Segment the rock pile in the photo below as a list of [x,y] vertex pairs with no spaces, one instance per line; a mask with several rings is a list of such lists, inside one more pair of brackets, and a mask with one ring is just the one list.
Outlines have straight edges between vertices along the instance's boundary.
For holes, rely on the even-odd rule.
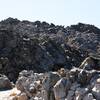
[[5,90],[13,88],[13,85],[8,78],[4,75],[1,75],[0,73],[0,90]]
[[[10,80],[15,82],[17,80],[19,72],[23,70],[34,70],[34,72],[40,72],[53,71],[57,70],[62,67],[70,69],[73,65],[74,66],[78,67],[85,57],[87,57],[88,53],[85,49],[83,52],[83,50],[72,47],[69,44],[68,39],[72,34],[72,29],[68,28],[64,28],[64,26],[57,26],[51,23],[52,24],[49,24],[45,22],[35,21],[37,22],[22,21],[16,20],[18,19],[9,18],[0,22],[0,72],[1,74],[5,74]],[[97,38],[92,38],[95,39]]]
[[[73,68],[70,70],[62,68],[56,72],[40,73],[40,74],[32,72],[34,71],[29,71],[25,70],[21,72],[20,71],[19,77],[16,83],[16,88],[22,92],[14,97],[16,98],[20,98],[15,100],[100,100],[100,70],[95,69],[95,67],[96,66],[89,66],[92,63],[88,62],[88,58],[86,58],[81,65],[81,67],[83,63],[83,68]],[[88,65],[89,67],[94,67],[94,69],[86,69],[84,68],[87,67]],[[87,66],[86,66],[85,65],[86,62],[87,64]]]
[[67,40],[67,44],[73,47],[78,49],[82,49],[88,51],[89,52],[93,52],[97,53],[98,52],[99,54],[100,50],[100,29],[99,29],[96,27],[92,25],[80,23],[76,24],[78,25],[71,25],[70,28],[68,27],[70,31],[70,33],[72,34],[68,35]]
[[[20,21],[16,19],[10,18],[7,19],[0,22],[0,74],[2,74],[0,77],[0,89],[8,88],[12,88],[12,84],[9,82],[12,81],[16,83],[16,88],[22,92],[14,97],[14,100],[82,100],[92,100],[94,99],[99,100],[100,96],[100,56],[100,29],[92,25],[80,23],[76,25],[72,25],[67,27],[55,25],[51,23],[51,24],[44,22],[37,21],[33,22],[25,21]],[[97,56],[93,54],[93,53],[97,53]],[[5,75],[7,76],[3,76],[3,74]]]
[[69,27],[60,26],[52,24],[53,23],[49,24],[45,22],[36,21],[34,22],[25,21],[20,21],[16,19],[10,18],[7,19],[0,22],[0,72],[1,74],[5,74],[10,80],[15,82],[17,79],[19,72],[23,70],[34,70],[34,72],[39,72],[54,71],[59,69],[62,67],[69,69],[70,69],[74,66],[75,67],[79,67],[79,66],[83,60],[87,57],[90,52],[100,52],[100,29],[99,29],[92,25],[84,24],[80,23],[77,25],[73,25]]

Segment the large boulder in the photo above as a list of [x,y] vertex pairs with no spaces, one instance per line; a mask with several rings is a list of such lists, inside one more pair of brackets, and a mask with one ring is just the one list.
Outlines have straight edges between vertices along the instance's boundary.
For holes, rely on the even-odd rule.
[[55,97],[56,100],[65,100],[66,97],[69,89],[70,89],[71,83],[65,76],[64,78],[62,78],[55,84],[53,89]]
[[79,67],[79,68],[87,70],[94,70],[92,69],[96,70],[100,70],[100,54],[95,54],[91,53],[90,52],[89,57],[85,58],[85,59],[81,64]]
[[43,81],[43,85],[42,83],[43,87],[44,91],[45,89],[46,97],[43,99],[46,100],[55,100],[53,89],[53,87],[60,78],[59,74],[56,72],[51,72],[47,73],[47,74],[44,80]]
[[43,74],[42,73],[38,74],[39,73],[34,73],[33,71],[29,71],[25,70],[21,72],[20,72],[18,80],[16,82],[16,88],[22,92],[26,93],[27,96],[30,97],[34,96],[37,92],[38,89],[41,88],[41,81],[43,78]]
[[85,59],[79,67],[79,68],[83,69],[90,70],[95,66],[95,64],[92,58],[90,57],[89,57],[85,58]]

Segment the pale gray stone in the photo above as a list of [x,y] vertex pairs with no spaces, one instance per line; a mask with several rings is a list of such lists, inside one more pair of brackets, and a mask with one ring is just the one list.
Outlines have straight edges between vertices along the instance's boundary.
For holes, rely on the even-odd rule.
[[54,89],[55,98],[59,100],[59,99],[63,99],[62,100],[66,98],[68,91],[71,85],[71,83],[68,79],[64,78],[61,78],[55,85],[53,91]]

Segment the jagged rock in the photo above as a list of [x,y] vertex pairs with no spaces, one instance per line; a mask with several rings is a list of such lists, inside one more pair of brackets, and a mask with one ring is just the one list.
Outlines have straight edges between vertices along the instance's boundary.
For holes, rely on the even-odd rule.
[[100,79],[99,77],[96,81],[96,84],[95,82],[94,86],[92,90],[92,93],[96,100],[99,100],[100,98]]
[[70,70],[69,74],[69,78],[72,83],[76,81],[78,77],[78,75],[81,70],[78,68],[74,68]]
[[[1,74],[5,74],[11,81],[16,82],[16,87],[27,95],[30,99],[51,100],[55,99],[56,96],[60,97],[65,96],[67,97],[63,99],[73,99],[74,97],[78,100],[82,98],[88,99],[92,97],[91,92],[92,90],[93,94],[93,97],[99,97],[99,96],[96,89],[100,89],[96,87],[97,83],[96,84],[96,79],[100,77],[100,37],[100,29],[92,25],[84,24],[80,23],[76,25],[72,25],[68,27],[60,26],[52,24],[48,24],[47,22],[42,22],[38,21],[34,22],[30,22],[25,20],[24,21],[20,21],[16,19],[10,18],[7,19],[0,22],[0,72]],[[62,81],[64,77],[69,78],[68,80],[68,84],[63,83],[65,84],[69,88],[67,92],[66,93],[62,90],[64,90],[64,86],[62,85]],[[69,87],[68,86],[71,80],[72,85],[73,86]],[[62,68],[60,71],[56,72],[48,72],[51,71],[56,71],[60,69],[61,68]],[[83,87],[88,89],[88,91],[84,91]],[[58,88],[59,84],[63,88]],[[56,94],[59,92],[61,95]],[[0,81],[1,84],[4,81]],[[95,53],[91,55],[90,56],[91,53]],[[82,94],[83,91],[84,97]],[[53,92],[53,88],[54,86],[54,90]],[[97,56],[93,55],[96,54]],[[58,90],[57,92],[56,87]],[[80,68],[75,68],[78,67]]]
[[62,69],[58,70],[59,75],[62,77],[69,77],[68,74],[69,70],[68,69],[60,68]]
[[86,71],[82,70],[78,75],[78,82],[82,85],[86,85],[87,84],[86,79],[87,81],[87,75]]
[[[42,87],[42,83],[39,81],[35,81],[34,84],[30,84],[29,92],[30,92],[33,97],[36,97],[37,94],[38,97],[42,96],[42,94],[40,92]],[[41,96],[39,96],[39,95],[40,95]]]
[[100,70],[100,64],[99,66],[100,60],[100,55],[98,54],[90,54],[90,56],[85,59],[79,67],[79,68],[87,70],[91,70],[95,69],[96,70]]
[[65,78],[61,78],[54,86],[54,89],[53,90],[55,95],[55,99],[58,100],[64,100],[66,97],[69,89],[71,85],[71,83],[68,79],[64,77]]
[[79,68],[83,69],[90,70],[95,66],[93,59],[91,57],[87,57],[82,63]]
[[54,71],[59,69],[63,67],[66,68],[70,69],[73,67],[79,67],[79,66],[83,60],[87,57],[90,52],[95,52],[96,50],[99,54],[100,44],[100,39],[98,38],[100,35],[100,29],[99,29],[92,25],[84,24],[81,23],[77,25],[73,25],[69,27],[60,26],[52,24],[48,24],[47,22],[42,22],[38,21],[34,22],[30,22],[25,20],[24,21],[20,21],[16,19],[10,18],[7,19],[0,22],[0,58],[5,58],[7,58],[7,62],[6,59],[3,59],[3,61],[6,61],[6,63],[2,63],[2,59],[0,59],[1,68],[0,73],[7,75],[10,80],[15,82],[18,77],[19,72],[23,70],[34,70],[35,72],[39,72]]
[[49,72],[46,76],[46,77],[43,81],[43,87],[45,91],[47,96],[46,99],[44,97],[44,100],[50,100],[54,100],[54,96],[53,87],[60,78],[59,74],[56,72]]
[[68,41],[67,39],[68,42],[67,43],[73,47],[74,47],[78,49],[80,48],[81,49],[91,52],[96,52],[94,53],[98,52],[99,54],[99,48],[98,44],[100,43],[100,39],[99,38],[100,34],[98,33],[100,33],[100,29],[92,25],[80,23],[76,25],[72,25],[69,27],[69,31],[70,35],[67,37]]
[[12,87],[12,85],[9,79],[4,75],[0,75],[0,90],[11,89]]
[[27,80],[23,77],[22,77],[18,79],[16,83],[16,88],[22,92],[26,91],[25,90],[24,85],[24,82]]
[[89,72],[85,70],[80,70],[82,71],[78,74],[78,78],[77,81],[83,86],[87,84],[89,84],[90,78],[91,80],[92,73],[89,73]]
[[[84,99],[84,100],[88,99],[87,100],[92,98],[91,91],[93,92],[92,88],[94,88],[94,84],[97,82],[94,82],[97,77],[99,77],[99,72],[95,71],[97,70],[92,70],[88,71],[77,68],[74,68],[70,70],[67,70],[63,68],[62,68],[57,72],[49,72],[42,74],[44,73],[37,74],[39,73],[35,73],[32,71],[22,71],[19,75],[18,81],[16,83],[16,87],[20,89],[18,90],[21,90],[21,92],[25,92],[26,94],[30,99],[31,100],[56,100],[62,99],[60,100],[74,100],[72,99],[79,100]],[[84,84],[80,81],[78,81],[79,77],[79,74],[82,72],[80,71],[85,71],[86,73],[86,78],[85,82],[88,81],[88,84]],[[77,79],[72,81],[70,78],[73,74],[74,77],[74,74],[76,78]],[[61,74],[63,72],[64,74],[64,76]],[[94,93],[93,95],[93,100],[94,98]],[[86,87],[81,87],[81,86],[85,86]],[[84,74],[82,77],[83,78]],[[61,72],[60,74],[60,70]]]
[[33,73],[33,71],[29,71],[23,70],[25,71],[20,72],[19,77],[16,83],[16,85],[17,89],[21,91],[21,92],[25,92],[26,93],[28,97],[32,97],[32,96],[36,95],[36,94],[39,89],[40,87],[41,89],[41,83],[40,79],[43,79],[43,74],[41,73],[42,74]]

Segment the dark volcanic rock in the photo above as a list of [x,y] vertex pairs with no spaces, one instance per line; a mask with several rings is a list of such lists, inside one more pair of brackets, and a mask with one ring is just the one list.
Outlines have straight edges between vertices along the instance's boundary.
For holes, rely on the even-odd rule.
[[71,29],[74,29],[76,31],[83,32],[92,33],[99,34],[100,33],[100,29],[99,29],[93,25],[86,24],[80,23],[76,24],[78,25],[71,25]]
[[100,29],[99,29],[96,27],[92,25],[79,23],[80,24],[74,25],[72,25],[69,29],[71,34],[67,37],[67,44],[78,49],[82,49],[87,51],[90,52],[96,53],[97,51],[99,54],[100,50]]
[[65,28],[62,26],[57,26],[53,24],[49,24],[45,22],[35,21],[37,22],[22,21],[16,20],[18,19],[9,18],[0,22],[0,73],[6,74],[9,78],[11,80],[16,81],[17,76],[18,78],[18,73],[23,70],[34,70],[34,72],[45,72],[51,70],[57,70],[62,67],[71,69],[70,68],[74,66],[78,67],[84,59],[88,56],[88,52],[99,52],[100,48],[100,38],[99,29],[91,25],[81,24],[80,24]]
[[4,75],[1,75],[0,73],[0,90],[11,89],[12,87],[12,85],[9,79]]

